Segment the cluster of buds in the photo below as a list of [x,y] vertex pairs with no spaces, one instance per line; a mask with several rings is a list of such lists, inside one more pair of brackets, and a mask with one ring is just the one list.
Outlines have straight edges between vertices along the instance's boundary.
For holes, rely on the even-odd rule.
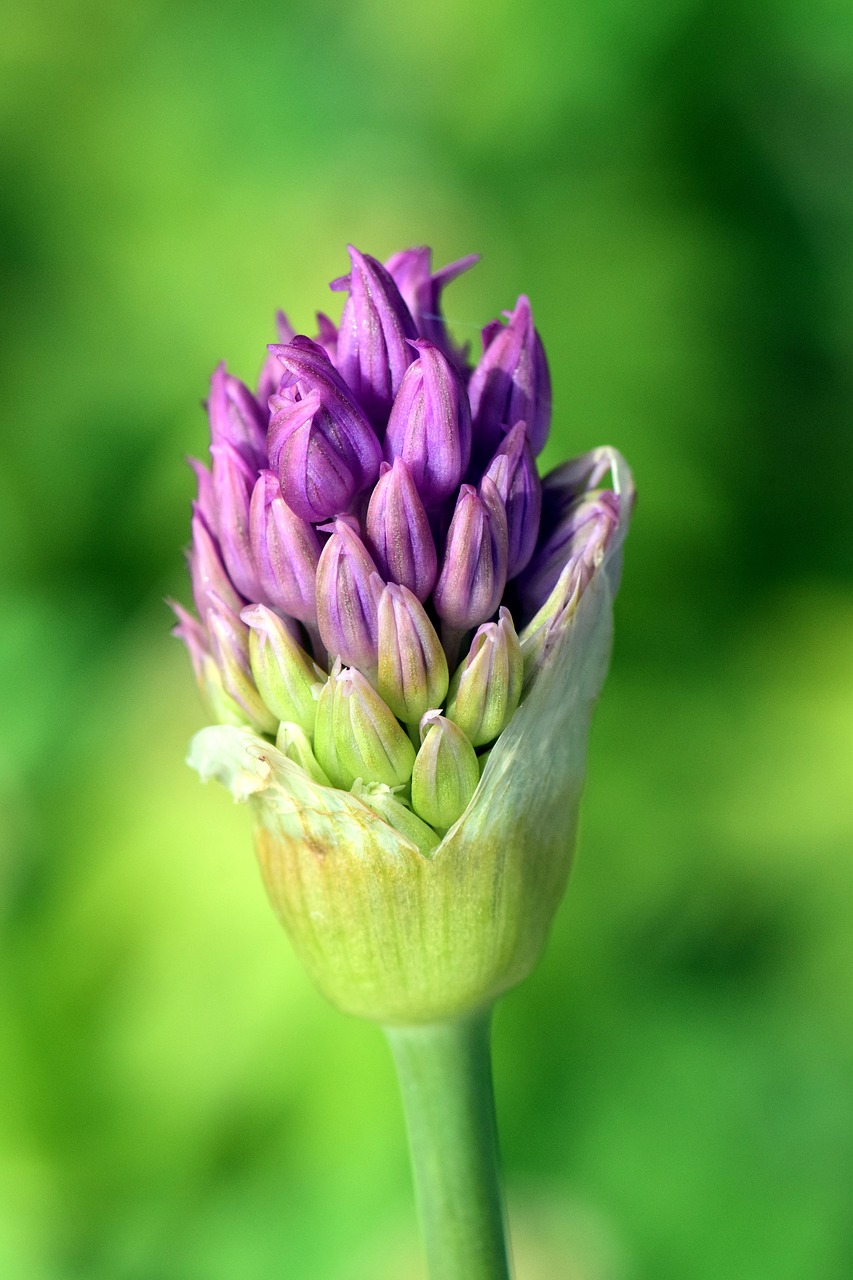
[[[269,346],[255,393],[221,366],[213,373],[208,401],[211,465],[193,462],[198,480],[189,564],[197,616],[173,605],[211,718],[243,734],[208,739],[198,767],[234,782],[234,771],[209,759],[238,750],[246,793],[278,789],[277,823],[287,806],[299,818],[298,834],[278,832],[278,853],[259,841],[271,897],[295,933],[290,880],[280,872],[305,836],[305,814],[320,807],[370,823],[372,835],[428,862],[441,858],[482,792],[488,765],[537,684],[606,558],[620,541],[632,493],[615,451],[598,450],[539,479],[535,460],[546,441],[552,414],[548,365],[527,298],[483,330],[483,354],[475,367],[449,336],[440,312],[440,290],[476,258],[432,272],[429,249],[406,250],[383,263],[350,248],[351,272],[330,286],[347,294],[339,327],[320,314],[315,338],[296,334],[283,314],[278,317],[279,342]],[[254,762],[253,781],[246,782],[246,752]],[[329,840],[342,841],[340,824]]]

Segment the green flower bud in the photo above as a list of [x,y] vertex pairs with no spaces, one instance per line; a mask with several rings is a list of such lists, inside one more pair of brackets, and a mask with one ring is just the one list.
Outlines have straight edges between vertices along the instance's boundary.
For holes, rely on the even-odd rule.
[[288,721],[300,725],[309,736],[314,732],[317,688],[327,679],[325,675],[296,641],[287,626],[277,614],[264,605],[257,604],[243,608],[240,617],[249,628],[249,654],[253,678],[263,701],[278,721]]
[[279,719],[271,713],[255,685],[251,669],[249,651],[249,629],[225,603],[211,594],[210,598],[212,602],[207,615],[207,625],[210,636],[212,653],[219,671],[224,692],[242,709],[245,718],[261,733],[275,733]]
[[442,703],[448,688],[448,668],[445,654],[438,636],[422,605],[414,594],[406,588],[392,583],[385,587],[379,602],[378,617],[379,626],[377,690],[394,714],[407,724],[416,725],[427,710]]
[[422,743],[415,762],[412,777],[412,805],[418,815],[435,828],[443,832],[452,826],[463,813],[476,790],[480,777],[478,761],[473,747],[461,729],[437,711],[431,710],[423,716],[420,726]]
[[311,742],[304,730],[296,723],[283,721],[279,726],[275,745],[282,754],[299,766],[312,780],[320,785],[330,786],[331,782],[317,761],[311,746]]
[[409,782],[415,757],[415,748],[389,708],[363,675],[354,668],[343,668],[337,662],[318,699],[314,749],[318,761],[335,786],[348,790],[359,777],[365,782],[384,783],[392,788]]
[[424,856],[429,856],[440,842],[440,838],[434,829],[414,814],[409,806],[390,788],[383,784],[366,784],[357,781],[352,788],[352,793],[371,809],[382,817],[388,824],[414,844]]
[[482,746],[496,738],[508,724],[519,703],[523,679],[523,663],[520,645],[508,609],[500,607],[498,623],[487,623],[477,629],[466,659],[456,671],[450,686],[446,708],[446,716],[460,727],[474,747]]

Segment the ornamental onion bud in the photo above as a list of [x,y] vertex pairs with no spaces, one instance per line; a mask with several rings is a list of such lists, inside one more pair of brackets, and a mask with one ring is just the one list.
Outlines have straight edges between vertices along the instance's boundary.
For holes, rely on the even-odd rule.
[[460,818],[474,794],[479,781],[479,767],[474,749],[462,730],[435,710],[429,710],[423,717],[420,724],[421,742],[412,774],[412,804],[415,811],[421,818],[442,833]]
[[523,663],[520,645],[509,610],[502,607],[499,611],[499,622],[485,624],[476,630],[468,655],[454,675],[449,688],[446,710],[447,717],[461,728],[474,747],[482,746],[494,740],[505,728],[515,711],[521,695],[523,678]]

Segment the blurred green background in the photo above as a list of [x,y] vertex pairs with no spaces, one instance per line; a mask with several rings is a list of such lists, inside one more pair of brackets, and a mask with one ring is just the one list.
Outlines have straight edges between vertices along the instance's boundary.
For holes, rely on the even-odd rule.
[[496,1082],[519,1280],[841,1280],[853,1274],[847,1212],[851,1185],[851,597],[849,413],[851,18],[844,0],[489,0],[434,6],[372,0],[196,5],[187,1],[31,0],[8,17],[2,43],[0,217],[5,333],[2,365],[0,835],[0,1275],[9,1280],[412,1280],[422,1275],[396,1085],[380,1034],[331,1010],[307,983],[266,905],[251,853],[247,814],[184,768],[186,741],[203,720],[184,652],[169,636],[164,594],[188,598],[182,563],[192,485],[181,455],[203,451],[206,425],[198,404],[217,360],[254,379],[279,304],[304,328],[317,307],[340,307],[325,285],[345,269],[348,239],[380,257],[408,244],[432,243],[439,262],[479,249],[484,260],[446,296],[454,332],[477,340],[479,325],[529,292],[552,363],[557,417],[545,464],[604,442],[618,445],[633,464],[641,492],[618,610],[614,666],[595,724],[577,870],[540,969],[498,1010]]

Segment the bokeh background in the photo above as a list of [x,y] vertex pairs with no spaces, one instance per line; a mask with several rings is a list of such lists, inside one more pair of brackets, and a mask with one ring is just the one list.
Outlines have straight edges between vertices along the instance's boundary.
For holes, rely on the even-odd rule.
[[463,0],[451,3],[137,0],[30,0],[7,17],[0,53],[2,302],[0,833],[0,1275],[11,1280],[412,1280],[422,1275],[396,1085],[380,1033],[337,1014],[309,987],[262,896],[244,812],[184,768],[185,744],[203,716],[162,597],[188,597],[182,565],[192,484],[181,456],[203,451],[205,382],[218,359],[254,379],[279,304],[304,328],[317,307],[340,308],[326,283],[345,269],[347,240],[381,257],[404,245],[431,242],[439,262],[479,249],[483,262],[446,295],[454,332],[477,343],[479,326],[527,291],[552,361],[557,413],[545,465],[600,443],[616,443],[633,463],[641,492],[618,610],[614,667],[596,720],[577,869],[541,967],[498,1011],[495,1040],[498,1101],[519,1280],[842,1280],[853,1273],[847,1213],[851,1184],[851,629],[849,355],[851,308],[851,16],[843,0]]

